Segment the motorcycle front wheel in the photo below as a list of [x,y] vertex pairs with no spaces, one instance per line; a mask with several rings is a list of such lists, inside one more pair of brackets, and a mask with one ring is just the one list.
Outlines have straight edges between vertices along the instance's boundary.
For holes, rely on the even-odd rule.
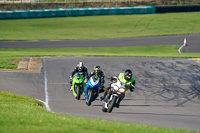
[[88,89],[88,100],[87,105],[90,106],[93,98],[93,89]]
[[81,86],[78,85],[76,89],[77,89],[77,98],[76,96],[77,100],[80,100],[81,94]]
[[111,113],[116,103],[117,97],[115,95],[111,101],[109,101],[108,106],[107,112],[110,113]]

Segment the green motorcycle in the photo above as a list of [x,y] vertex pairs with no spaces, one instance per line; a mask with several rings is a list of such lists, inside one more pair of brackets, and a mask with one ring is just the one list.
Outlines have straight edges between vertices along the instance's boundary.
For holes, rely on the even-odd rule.
[[80,100],[80,98],[82,94],[84,91],[85,84],[84,83],[85,77],[84,79],[83,73],[79,72],[77,73],[73,76],[72,84],[72,88],[73,94],[77,100]]

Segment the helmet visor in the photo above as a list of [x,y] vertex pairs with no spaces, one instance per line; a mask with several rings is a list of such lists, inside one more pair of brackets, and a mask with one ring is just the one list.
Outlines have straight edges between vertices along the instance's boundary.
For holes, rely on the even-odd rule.
[[128,80],[128,82],[131,78],[131,76],[130,75],[126,75],[126,80]]
[[79,70],[82,70],[82,67],[79,67]]
[[94,70],[100,70],[100,66],[96,66],[95,65]]

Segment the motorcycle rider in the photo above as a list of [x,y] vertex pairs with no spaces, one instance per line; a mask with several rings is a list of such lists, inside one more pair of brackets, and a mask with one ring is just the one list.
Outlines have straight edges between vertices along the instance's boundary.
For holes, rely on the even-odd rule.
[[80,72],[82,72],[84,77],[85,77],[86,80],[88,77],[88,73],[87,69],[82,62],[79,62],[72,72],[70,76],[70,80],[71,88],[70,90],[72,90],[72,79],[75,73]]
[[[125,83],[125,91],[129,90],[128,89],[132,92],[134,91],[135,87],[135,80],[132,76],[132,71],[130,69],[126,69],[124,73],[120,73],[118,77],[118,79],[121,83]],[[103,97],[100,98],[100,100],[106,101],[110,98],[111,92],[110,90],[109,92],[110,87],[110,85],[105,91]],[[119,108],[119,105],[121,101],[122,101],[125,96],[125,92],[123,96],[122,94],[122,98],[121,96],[117,104],[116,105],[117,108]],[[118,80],[114,77],[111,77],[111,81],[113,81]]]
[[[88,79],[89,81],[90,77],[94,76],[94,75],[98,77],[99,77],[100,81],[99,79],[100,84],[99,91],[95,94],[98,94],[94,97],[98,97],[99,93],[105,90],[104,83],[105,83],[104,78],[104,74],[99,65],[95,65],[97,66],[94,66],[94,71],[90,73],[89,77],[88,75]],[[89,86],[90,85],[86,84],[85,91],[85,95],[86,101],[88,101],[87,96],[87,94]]]
[[104,91],[105,90],[104,83],[105,83],[104,76],[105,78],[103,71],[102,71],[100,66],[99,65],[95,65],[97,66],[94,66],[94,71],[90,73],[90,76],[89,74],[88,79],[92,76],[94,75],[99,77],[100,81],[100,86],[99,93]]

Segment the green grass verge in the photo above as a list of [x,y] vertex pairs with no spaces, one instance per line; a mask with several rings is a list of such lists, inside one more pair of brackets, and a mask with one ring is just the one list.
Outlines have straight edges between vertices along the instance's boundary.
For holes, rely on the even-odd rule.
[[187,34],[200,33],[200,12],[188,12],[186,13],[177,13],[157,14],[135,15],[125,15],[103,16],[96,16],[74,17],[52,18],[28,19],[2,20],[0,20],[0,40],[49,40],[72,39],[91,39],[114,38],[121,38],[143,36],[157,36],[166,35],[183,34]]
[[[192,13],[178,13],[162,14],[140,15],[108,16],[71,17],[63,18],[30,19],[10,20],[0,20],[0,40],[49,40],[72,39],[91,39],[116,38],[161,35],[196,33],[200,33],[200,12],[196,12]],[[107,121],[99,119],[91,119],[53,113],[47,111],[43,108],[41,103],[36,100],[0,91],[0,129],[1,133],[21,132],[19,133],[28,132],[32,133],[39,132],[60,132],[58,133],[67,132],[73,133],[86,132],[108,132],[153,133],[161,132],[164,133],[190,133],[190,131],[162,128],[158,128],[142,125],[129,124]],[[179,54],[178,51],[179,46],[143,46],[133,47],[91,48],[64,48],[24,49],[0,49],[0,68],[16,68],[16,64],[14,62],[24,56],[40,57],[45,56],[143,56],[150,57],[148,56],[157,57],[200,57],[200,54],[189,54],[183,53]]]
[[9,48],[11,49],[4,48],[0,48],[0,68],[16,68],[16,65],[12,63],[12,60],[18,60],[22,57],[30,56],[31,57],[55,56],[132,56],[153,57],[200,57],[200,53],[178,53],[178,50],[179,46],[175,45],[162,45],[158,46],[145,46],[125,47],[100,47],[96,48],[92,47],[88,48],[42,48],[24,49],[20,48],[16,49]]
[[73,116],[69,115],[65,115],[48,112],[47,110],[43,108],[41,103],[33,99],[22,96],[15,95],[7,92],[0,91],[0,129],[1,133],[35,133],[39,132],[46,133],[81,133],[79,132],[88,133],[144,133],[195,133],[191,131],[165,128],[159,128],[143,125],[130,124],[104,120],[100,119],[92,119]]

